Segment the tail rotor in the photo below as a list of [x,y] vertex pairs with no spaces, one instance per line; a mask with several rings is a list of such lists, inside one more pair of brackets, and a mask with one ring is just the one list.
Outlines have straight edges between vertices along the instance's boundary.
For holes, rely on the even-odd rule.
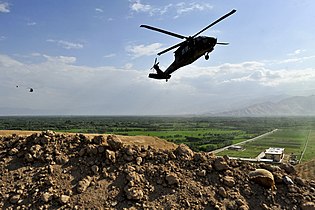
[[159,64],[159,62],[158,62],[156,57],[153,65],[151,69],[150,70],[152,70],[152,69],[155,70],[160,67],[158,66]]

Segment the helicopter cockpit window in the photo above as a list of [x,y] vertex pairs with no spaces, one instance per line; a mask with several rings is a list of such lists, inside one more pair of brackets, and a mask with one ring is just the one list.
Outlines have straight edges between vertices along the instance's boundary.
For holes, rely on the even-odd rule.
[[183,48],[182,51],[182,55],[183,55],[187,52],[189,51],[189,47],[187,46]]

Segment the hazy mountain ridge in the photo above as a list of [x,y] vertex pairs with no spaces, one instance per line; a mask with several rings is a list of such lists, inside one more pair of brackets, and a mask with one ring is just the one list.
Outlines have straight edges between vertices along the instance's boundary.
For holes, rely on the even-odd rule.
[[297,96],[291,97],[281,100],[278,102],[265,102],[251,105],[247,107],[240,109],[223,112],[216,114],[222,116],[296,116],[315,115],[315,94],[310,96]]

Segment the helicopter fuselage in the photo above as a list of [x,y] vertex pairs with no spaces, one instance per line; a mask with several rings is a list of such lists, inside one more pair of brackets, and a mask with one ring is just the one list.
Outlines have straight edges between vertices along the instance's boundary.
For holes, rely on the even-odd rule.
[[191,64],[205,54],[205,59],[208,60],[209,56],[208,54],[213,51],[215,45],[219,44],[220,45],[227,45],[228,43],[217,42],[217,39],[213,37],[201,36],[198,35],[236,12],[236,10],[234,9],[228,13],[224,15],[207,26],[192,36],[185,36],[162,29],[147,25],[139,25],[142,27],[155,31],[169,35],[181,39],[185,39],[185,41],[181,42],[166,49],[158,53],[157,55],[161,55],[171,50],[176,49],[174,53],[175,55],[175,59],[171,65],[163,72],[158,66],[157,57],[153,66],[157,73],[150,73],[148,78],[159,79],[166,79],[166,81],[171,78],[171,73],[184,66]]
[[192,63],[198,59],[202,56],[207,54],[213,51],[214,47],[217,43],[217,39],[213,37],[199,36],[198,37],[189,39],[188,40],[185,44],[181,45],[174,53],[175,55],[175,59],[173,63],[166,69],[164,73],[168,75],[180,68],[187,65]]

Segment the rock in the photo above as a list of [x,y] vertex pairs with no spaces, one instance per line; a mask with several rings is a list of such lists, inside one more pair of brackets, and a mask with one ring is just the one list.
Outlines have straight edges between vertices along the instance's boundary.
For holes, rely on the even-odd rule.
[[240,205],[238,209],[241,210],[247,210],[251,209],[247,206],[249,205],[241,205],[241,207]]
[[43,145],[50,143],[49,142],[50,137],[46,135],[44,135],[37,138],[38,143],[42,144]]
[[86,191],[86,190],[89,186],[91,184],[92,178],[89,176],[86,177],[80,181],[78,182],[77,189],[78,192],[81,193],[85,191]]
[[50,130],[45,130],[47,131],[43,131],[42,134],[44,136],[54,137],[56,134],[55,132]]
[[194,160],[196,161],[203,162],[207,160],[207,158],[204,154],[200,153],[195,153],[194,156]]
[[34,157],[38,156],[38,152],[39,153],[41,149],[41,145],[37,144],[35,145],[34,145],[30,148],[30,152]]
[[97,154],[98,152],[97,146],[95,145],[90,144],[86,146],[85,150],[88,155],[93,156]]
[[20,195],[16,194],[16,195],[11,196],[10,201],[10,203],[14,204],[18,203],[18,202],[20,199]]
[[107,138],[107,143],[112,150],[115,151],[119,150],[123,147],[123,143],[122,142],[117,136],[113,135],[109,135]]
[[9,151],[9,155],[14,155],[18,153],[18,149],[17,148],[13,148]]
[[264,163],[259,165],[264,169],[269,170],[267,171],[273,172],[280,171],[281,170],[279,166],[273,166],[275,165],[267,164]]
[[218,192],[218,194],[224,198],[227,197],[227,194],[225,189],[223,188],[225,187],[219,187]]
[[135,172],[129,172],[126,177],[127,180],[138,184],[139,182],[140,184],[143,180],[142,176]]
[[41,195],[41,200],[46,203],[50,201],[52,198],[52,194],[48,192],[46,192]]
[[313,202],[306,202],[302,204],[301,207],[302,210],[315,210],[315,203]]
[[69,202],[70,200],[70,196],[66,195],[61,195],[60,198],[60,202],[63,204],[65,204]]
[[256,169],[256,170],[249,173],[249,179],[254,181],[255,182],[260,185],[268,188],[272,188],[272,190],[275,186],[274,178],[272,173],[269,171],[265,169]]
[[230,176],[226,176],[223,178],[223,182],[226,186],[230,187],[233,187],[235,184],[234,178]]
[[115,152],[110,150],[106,150],[105,152],[106,158],[112,162],[113,163],[117,162],[116,161],[116,156]]
[[24,159],[28,162],[33,162],[34,160],[33,156],[29,153],[26,153],[24,158],[26,158]]
[[103,144],[105,141],[104,137],[101,135],[97,136],[95,136],[92,140],[93,143],[99,145]]
[[263,203],[262,202],[261,207],[262,209],[265,210],[270,210],[270,209],[267,204]]
[[186,145],[185,144],[181,144],[176,148],[175,153],[180,157],[181,157],[185,158],[190,159],[194,156],[194,152]]
[[81,148],[83,149],[80,149],[79,153],[79,157],[80,155],[81,157],[86,153],[86,149],[85,148]]
[[92,172],[95,174],[97,174],[99,170],[99,167],[97,165],[93,165],[91,168]]
[[300,177],[296,177],[295,180],[297,184],[301,186],[305,186],[305,181]]
[[274,172],[273,174],[275,183],[278,184],[283,184],[283,173],[279,172]]
[[179,185],[180,180],[179,179],[175,173],[171,173],[167,175],[166,176],[165,178],[167,182],[169,185]]
[[206,175],[206,170],[199,170],[198,172],[197,170],[197,175],[201,177],[205,177]]
[[141,188],[137,187],[133,187],[129,188],[125,188],[126,195],[128,199],[133,200],[141,200],[144,196],[143,190]]
[[56,156],[55,160],[56,158],[56,163],[61,165],[66,164],[69,160],[69,158],[65,155],[61,153],[60,155]]
[[134,149],[129,145],[128,145],[125,151],[125,154],[129,156],[132,156],[136,153]]
[[142,161],[142,157],[137,157],[136,159],[136,163],[137,165],[141,165]]
[[287,176],[283,176],[283,182],[288,185],[293,185],[294,183],[291,178]]
[[293,166],[290,164],[281,164],[281,166],[280,167],[286,171],[284,172],[287,172],[289,174],[296,174],[296,170],[295,170],[294,166]]
[[100,146],[96,149],[98,149],[98,153],[103,153],[105,150],[104,146]]
[[218,171],[226,170],[230,168],[229,167],[226,161],[223,157],[217,157],[214,162],[214,168]]

